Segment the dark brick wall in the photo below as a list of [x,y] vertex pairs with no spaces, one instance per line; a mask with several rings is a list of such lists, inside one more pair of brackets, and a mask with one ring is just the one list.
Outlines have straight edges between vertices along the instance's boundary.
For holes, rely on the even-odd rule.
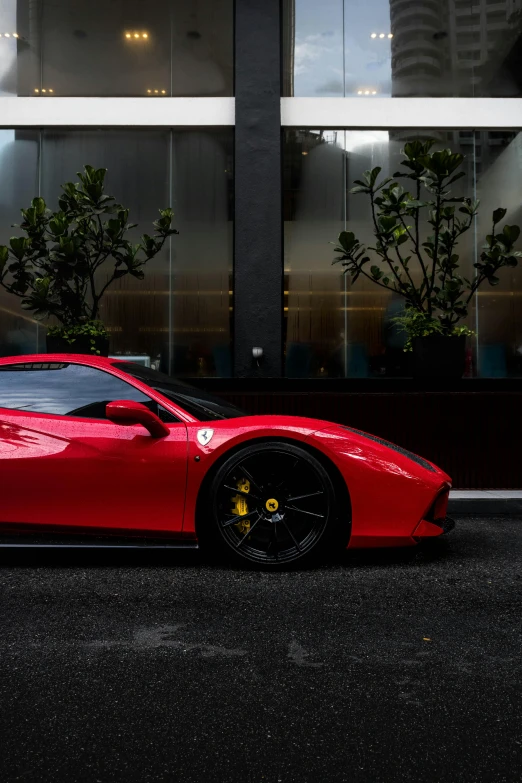
[[241,389],[223,380],[220,384],[203,384],[209,389],[233,402],[249,412],[257,414],[284,414],[315,417],[352,426],[392,441],[433,461],[452,476],[454,488],[522,488],[522,388],[509,390],[445,391],[404,390],[400,392],[392,391],[307,391],[274,389],[257,391]]

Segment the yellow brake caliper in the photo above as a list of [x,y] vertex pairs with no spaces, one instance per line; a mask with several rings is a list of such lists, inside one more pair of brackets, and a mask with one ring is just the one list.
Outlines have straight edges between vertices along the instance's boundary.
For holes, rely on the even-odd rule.
[[[244,494],[237,494],[231,498],[233,504],[232,509],[232,514],[244,516],[250,512]],[[241,535],[245,535],[250,531],[250,520],[244,519],[246,520],[239,520],[235,525]],[[250,483],[247,479],[243,478],[237,482],[237,489],[244,493],[248,493],[250,490]]]

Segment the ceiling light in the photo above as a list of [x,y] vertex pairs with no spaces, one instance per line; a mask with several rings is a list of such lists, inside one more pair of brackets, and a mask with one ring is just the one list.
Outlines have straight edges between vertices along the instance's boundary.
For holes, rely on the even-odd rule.
[[39,93],[39,89],[37,88],[35,88],[34,91],[35,93]]
[[360,89],[357,94],[360,95],[364,94],[363,93],[362,89],[361,91]]
[[42,93],[46,93],[46,89],[42,89]]
[[8,33],[4,33],[4,36],[7,38],[11,37],[10,36],[10,34]]
[[158,94],[159,91],[156,89],[154,91],[155,94]]
[[150,94],[151,94],[152,90],[151,92],[151,89],[147,89],[147,93]]
[[308,152],[307,151],[303,151],[302,154],[303,156],[307,156],[308,154]]
[[18,33],[13,33],[13,37],[16,38],[20,37],[19,36]]
[[372,91],[371,93],[372,95],[376,95],[377,93],[377,91]]
[[140,33],[134,33],[134,38],[137,39],[140,37],[139,34]]
[[53,93],[53,89],[49,89],[49,93]]
[[142,37],[145,39],[148,38],[148,33],[142,33]]
[[369,89],[368,91],[367,89],[364,93],[365,95],[369,95],[370,93]]
[[391,33],[389,33],[388,36],[389,39],[393,38],[393,34]]
[[126,33],[125,36],[128,40],[129,39],[131,38],[131,34],[130,33]]
[[377,34],[376,33],[372,33],[370,37],[373,39],[377,38]]
[[166,94],[166,90],[162,90],[162,92],[161,90],[162,94]]
[[384,33],[380,33],[382,34],[379,34],[379,38],[381,39],[385,38],[385,34]]

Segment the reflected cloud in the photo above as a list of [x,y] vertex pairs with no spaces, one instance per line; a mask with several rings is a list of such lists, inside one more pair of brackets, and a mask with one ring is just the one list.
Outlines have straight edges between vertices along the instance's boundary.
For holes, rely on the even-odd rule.
[[329,31],[325,33],[315,34],[309,35],[300,40],[297,37],[294,49],[294,74],[299,75],[308,71],[316,61],[332,53],[332,48],[342,52],[341,46],[334,47],[326,40],[331,38],[335,35],[334,31]]

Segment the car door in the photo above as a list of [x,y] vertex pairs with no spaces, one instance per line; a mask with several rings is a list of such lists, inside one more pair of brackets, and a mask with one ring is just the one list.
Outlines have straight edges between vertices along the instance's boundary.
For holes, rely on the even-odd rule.
[[[181,532],[182,528],[187,467],[187,427],[145,394],[130,384],[106,371],[76,363],[31,363],[0,366],[0,522],[4,529],[21,526],[83,530],[94,533],[104,531],[139,531],[162,534]],[[104,418],[106,403],[119,399],[135,400],[162,414],[171,434],[164,438],[153,438],[141,425],[121,426]]]

